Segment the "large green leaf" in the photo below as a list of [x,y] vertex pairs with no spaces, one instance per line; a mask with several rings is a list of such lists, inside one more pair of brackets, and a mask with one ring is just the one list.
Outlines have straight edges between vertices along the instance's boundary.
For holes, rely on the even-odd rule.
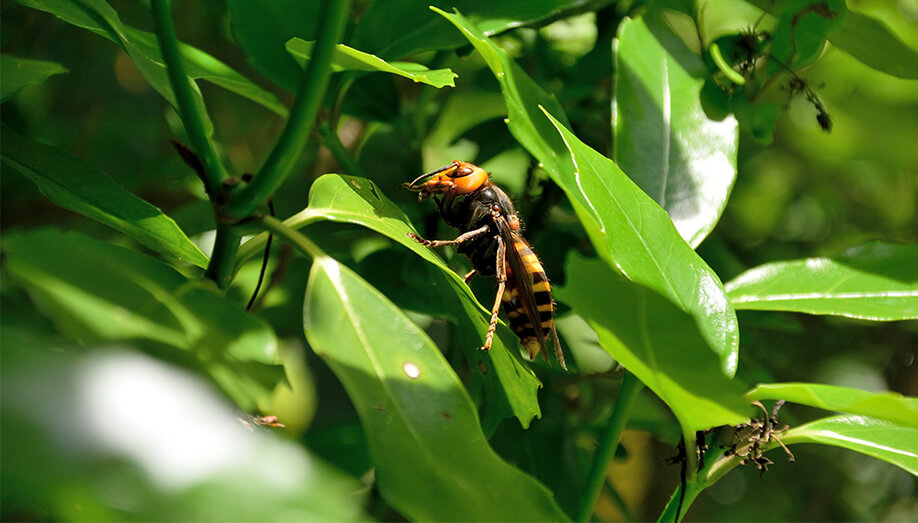
[[[918,52],[907,45],[897,38],[883,22],[872,17],[849,9],[839,25],[828,33],[828,39],[832,44],[846,52],[869,67],[900,78],[918,78]],[[775,14],[775,3],[769,0],[745,0],[764,11]]]
[[[86,29],[115,43],[123,48],[152,87],[176,108],[176,104],[155,34],[138,30],[122,23],[117,14],[104,0],[17,0],[23,5],[51,13],[67,23]],[[186,72],[191,79],[204,79],[261,105],[281,116],[286,117],[287,111],[274,95],[261,88],[222,62],[198,49],[181,43],[179,47],[185,63]],[[192,89],[198,111],[204,120],[208,134],[212,133],[212,124],[209,119],[197,84],[191,81]]]
[[26,87],[43,84],[51,76],[65,73],[69,71],[58,63],[38,60],[32,60],[4,54],[0,56],[0,77],[2,81],[0,85],[0,102],[5,101]]
[[231,303],[206,281],[188,279],[158,260],[142,253],[100,241],[75,233],[42,230],[4,239],[5,268],[58,327],[75,338],[88,341],[140,340],[187,351],[236,402],[243,409],[253,409],[256,401],[270,392],[283,375],[283,368],[275,365],[276,340],[271,327]]
[[[484,355],[476,349],[483,344],[490,313],[480,305],[472,292],[457,274],[451,270],[437,253],[409,238],[407,233],[417,233],[399,207],[386,197],[371,180],[351,176],[328,174],[315,181],[310,191],[308,208],[284,221],[288,227],[298,228],[323,220],[354,224],[369,228],[396,241],[442,271],[448,287],[443,294],[458,297],[458,303],[449,304],[461,329],[473,333],[474,345],[469,347],[471,359],[480,361],[489,370],[487,380],[498,379],[511,411],[524,427],[528,427],[532,419],[541,415],[536,394],[541,384],[530,368],[519,359],[519,341],[506,329],[501,327],[489,353]],[[263,247],[266,235],[260,235],[240,247],[238,258],[240,264]]]
[[315,39],[316,25],[323,2],[295,0],[228,0],[227,4],[231,19],[231,28],[237,42],[245,51],[249,62],[262,74],[275,83],[294,93],[303,73],[285,49],[285,42],[296,36],[310,41]]
[[716,355],[712,353],[692,318],[654,290],[625,280],[600,260],[587,260],[576,255],[567,261],[567,284],[556,293],[590,324],[599,336],[600,345],[652,390],[670,407],[686,430],[699,430],[725,424],[743,423],[750,415],[749,404],[742,398],[742,387],[724,375]]
[[588,1],[582,0],[533,0],[511,2],[488,0],[378,0],[373,2],[363,15],[356,28],[353,40],[356,46],[386,58],[398,58],[425,50],[454,48],[465,44],[461,36],[449,30],[448,25],[430,11],[430,5],[443,9],[457,9],[467,14],[487,35],[491,36],[523,26],[541,25],[585,9],[599,9],[611,0]]
[[654,289],[693,315],[712,349],[720,355],[725,374],[732,375],[737,366],[738,333],[735,314],[716,275],[679,235],[668,215],[610,160],[583,143],[566,128],[563,111],[554,97],[544,92],[506,53],[492,42],[466,18],[459,14],[448,14],[441,11],[467,38],[481,54],[500,84],[508,110],[508,125],[515,138],[538,159],[554,180],[566,193],[599,254],[605,261],[632,280]]
[[615,97],[613,103],[614,156],[616,164],[667,212],[681,235],[693,248],[698,246],[716,224],[724,208],[735,180],[738,131],[737,121],[731,115],[719,122],[709,119],[701,105],[700,94],[707,72],[702,59],[690,50],[658,17],[625,19],[620,26],[615,51]]
[[828,34],[840,26],[847,11],[845,0],[787,0],[779,17],[778,24],[773,32],[771,51],[767,68],[768,74],[776,74],[789,68],[794,69],[810,64],[818,58],[825,44]]
[[497,456],[485,440],[474,408],[460,381],[433,342],[398,308],[356,274],[330,257],[319,257],[312,265],[304,306],[304,330],[309,343],[338,376],[355,405],[367,433],[378,485],[383,496],[398,510],[413,520],[516,521],[566,520],[547,489]]
[[[449,69],[441,69],[431,70],[421,64],[410,62],[387,62],[374,55],[360,51],[342,44],[337,44],[332,59],[332,68],[334,72],[345,71],[376,71],[385,72],[397,75],[438,88],[448,86],[453,87],[457,75]],[[296,60],[301,66],[305,65],[311,56],[314,42],[297,38],[293,38],[286,43],[286,49]]]
[[121,345],[74,351],[48,341],[22,339],[14,345],[5,336],[2,369],[3,395],[0,399],[4,442],[4,511],[28,520],[38,506],[43,519],[66,521],[348,521],[368,519],[361,512],[361,483],[322,462],[292,439],[244,424],[244,418],[202,378]]
[[34,182],[45,196],[60,206],[109,226],[127,235],[161,255],[205,268],[209,260],[188,238],[172,219],[160,210],[121,187],[105,173],[84,161],[69,155],[61,150],[32,142],[4,125],[0,134],[0,156],[3,162],[17,170]]
[[782,400],[838,412],[870,416],[870,417],[889,421],[918,430],[918,398],[905,397],[893,392],[874,393],[861,390],[829,385],[810,383],[772,383],[757,385],[745,395],[751,401],[767,399]]
[[879,321],[888,321],[918,318],[918,245],[899,245],[876,242],[851,249],[839,256],[828,258],[813,258],[765,264],[742,273],[727,284],[729,296],[737,309],[794,311],[815,314],[835,315]]
[[894,423],[865,416],[847,415],[822,419],[794,428],[780,435],[782,442],[788,445],[800,443],[813,443],[841,447],[883,460],[900,467],[914,475],[918,475],[918,429],[899,425]]
[[894,35],[884,23],[876,19],[857,12],[849,11],[839,27],[829,33],[828,38],[830,42],[866,65],[882,72],[901,78],[918,79],[918,51],[906,45]]

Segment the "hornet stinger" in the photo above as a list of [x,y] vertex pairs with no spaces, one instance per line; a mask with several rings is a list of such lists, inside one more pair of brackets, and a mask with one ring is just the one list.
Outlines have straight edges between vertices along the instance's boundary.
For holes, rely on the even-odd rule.
[[441,247],[451,245],[470,259],[473,270],[464,277],[467,283],[476,273],[486,276],[496,275],[498,287],[485,343],[481,350],[490,350],[495,331],[500,305],[504,303],[511,328],[520,338],[531,359],[539,353],[548,361],[546,338],[551,335],[554,345],[554,353],[560,365],[567,369],[553,320],[554,303],[551,297],[548,279],[540,261],[522,235],[522,225],[512,202],[502,189],[491,183],[487,172],[471,163],[455,161],[446,166],[423,175],[402,186],[419,194],[419,201],[433,196],[440,215],[446,224],[459,230],[461,234],[453,240],[438,241],[426,240],[410,233],[411,238],[428,247]]

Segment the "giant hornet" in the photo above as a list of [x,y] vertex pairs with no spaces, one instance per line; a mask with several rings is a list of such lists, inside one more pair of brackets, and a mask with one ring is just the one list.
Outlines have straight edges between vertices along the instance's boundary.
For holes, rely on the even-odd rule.
[[463,278],[467,283],[476,273],[486,276],[496,275],[498,287],[483,351],[490,349],[497,324],[500,305],[504,303],[511,328],[520,338],[531,359],[539,353],[548,361],[546,338],[551,334],[554,344],[554,353],[562,368],[567,369],[553,320],[554,303],[551,297],[548,279],[540,261],[522,235],[522,224],[509,197],[489,179],[489,174],[481,168],[466,162],[455,161],[449,165],[420,176],[403,187],[419,193],[419,202],[433,196],[440,215],[446,224],[459,230],[461,234],[453,240],[427,240],[409,232],[411,238],[428,247],[441,247],[451,245],[470,259],[474,269]]

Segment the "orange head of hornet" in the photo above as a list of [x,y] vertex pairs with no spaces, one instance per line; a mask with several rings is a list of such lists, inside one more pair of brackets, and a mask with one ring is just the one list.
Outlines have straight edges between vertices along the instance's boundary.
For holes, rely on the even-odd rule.
[[402,186],[413,191],[419,192],[419,199],[423,200],[433,194],[446,194],[450,196],[458,196],[470,194],[487,185],[489,180],[489,174],[479,167],[467,162],[455,161],[446,166],[420,176],[410,183],[406,183]]

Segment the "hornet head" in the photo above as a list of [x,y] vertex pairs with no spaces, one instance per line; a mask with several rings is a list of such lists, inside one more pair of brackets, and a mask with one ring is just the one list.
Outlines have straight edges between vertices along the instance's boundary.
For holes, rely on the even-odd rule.
[[446,166],[420,176],[410,183],[405,183],[401,186],[419,193],[419,199],[423,200],[433,194],[446,194],[450,196],[465,195],[474,192],[488,184],[490,176],[483,169],[468,162],[455,161]]

